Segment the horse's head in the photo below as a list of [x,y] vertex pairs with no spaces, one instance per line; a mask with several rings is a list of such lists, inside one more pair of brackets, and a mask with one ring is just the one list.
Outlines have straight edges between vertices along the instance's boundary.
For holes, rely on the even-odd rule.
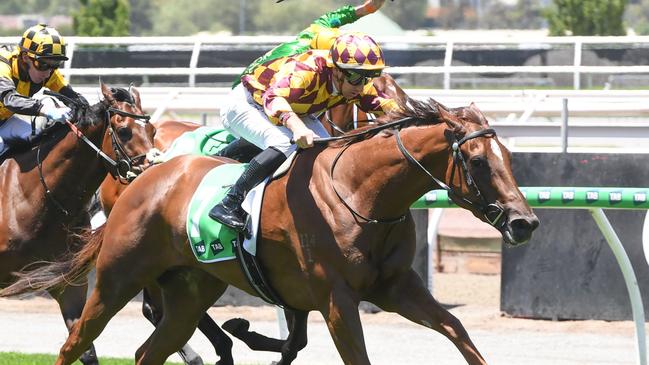
[[102,83],[101,88],[104,99],[103,103],[107,108],[110,118],[108,129],[104,137],[102,149],[122,164],[126,164],[137,172],[141,172],[159,152],[153,145],[153,140],[156,130],[154,126],[149,122],[149,116],[142,111],[139,93],[134,87],[128,89],[118,88],[110,88]]
[[511,153],[499,140],[494,130],[490,128],[485,116],[473,103],[467,107],[448,109],[439,103],[431,101],[439,112],[440,118],[450,127],[444,131],[451,151],[447,176],[448,185],[451,189],[450,196],[456,204],[472,211],[475,216],[498,229],[506,242],[511,245],[519,245],[527,242],[538,225],[539,221],[519,189],[511,170]]

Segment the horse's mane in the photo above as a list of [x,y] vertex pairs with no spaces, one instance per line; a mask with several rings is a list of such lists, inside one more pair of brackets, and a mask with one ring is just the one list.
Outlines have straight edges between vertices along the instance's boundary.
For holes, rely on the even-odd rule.
[[[375,120],[380,125],[396,121],[400,119],[407,119],[401,124],[401,128],[405,128],[414,125],[429,125],[442,123],[438,109],[440,106],[446,109],[443,105],[430,98],[425,101],[418,100],[408,97],[401,99],[394,99],[397,102],[398,108]],[[354,138],[346,138],[339,141],[332,142],[329,146],[336,147],[349,143],[351,141],[356,142],[362,140],[368,139],[385,130],[378,130],[375,132],[363,133],[377,127],[376,125],[369,125],[346,132],[345,136],[360,134]]]

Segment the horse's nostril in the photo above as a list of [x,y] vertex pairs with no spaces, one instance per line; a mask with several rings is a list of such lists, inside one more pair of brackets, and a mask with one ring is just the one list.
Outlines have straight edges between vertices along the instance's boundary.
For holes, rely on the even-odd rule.
[[531,232],[536,229],[539,225],[539,219],[534,219],[518,218],[512,220],[509,224],[514,232]]

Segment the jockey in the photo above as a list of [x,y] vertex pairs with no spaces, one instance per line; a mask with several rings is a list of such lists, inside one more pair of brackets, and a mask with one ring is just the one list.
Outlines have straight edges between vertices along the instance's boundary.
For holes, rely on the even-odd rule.
[[298,34],[294,40],[280,44],[252,62],[235,81],[233,84],[233,89],[241,82],[241,78],[245,75],[252,74],[257,67],[269,61],[302,53],[312,49],[329,50],[337,37],[341,35],[339,28],[344,25],[352,23],[364,16],[375,12],[381,8],[386,0],[367,0],[362,5],[356,6],[347,5],[323,15],[317,19],[307,28]]
[[221,110],[221,120],[225,128],[234,135],[247,140],[264,150],[254,158],[223,200],[209,212],[210,217],[234,229],[243,230],[245,226],[245,213],[240,205],[248,192],[272,173],[298,148],[312,148],[314,136],[327,137],[327,132],[315,116],[335,106],[347,103],[356,103],[364,111],[382,114],[398,108],[395,101],[379,95],[372,82],[373,78],[380,76],[385,66],[382,50],[372,38],[359,32],[338,36],[329,51],[312,50],[296,55],[269,61],[260,65],[251,73],[243,76],[240,84],[230,92],[231,102]]
[[[32,131],[32,127],[29,122],[14,115],[18,114],[36,116],[43,116],[56,122],[63,122],[71,117],[71,110],[67,107],[60,107],[44,104],[40,101],[31,97],[43,87],[80,101],[87,103],[86,99],[71,88],[58,69],[64,61],[69,60],[65,55],[66,45],[64,39],[55,29],[43,24],[38,24],[25,31],[17,47],[12,50],[7,47],[0,48],[0,156],[8,149],[5,142],[18,141],[29,142]],[[40,133],[45,126],[45,121],[35,124],[35,134]]]

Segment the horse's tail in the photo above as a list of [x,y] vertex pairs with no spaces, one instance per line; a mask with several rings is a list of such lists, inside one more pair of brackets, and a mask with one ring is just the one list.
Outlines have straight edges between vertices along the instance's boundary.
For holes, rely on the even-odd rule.
[[[35,291],[46,291],[59,289],[69,285],[80,285],[85,284],[87,279],[85,278],[95,262],[103,241],[105,224],[94,230],[88,230],[78,235],[84,243],[79,251],[70,253],[69,255],[54,262],[37,262],[29,265],[19,272],[15,273],[17,280],[13,283],[0,291],[0,297],[4,297],[23,296]],[[37,265],[37,267],[33,269],[29,267]]]

